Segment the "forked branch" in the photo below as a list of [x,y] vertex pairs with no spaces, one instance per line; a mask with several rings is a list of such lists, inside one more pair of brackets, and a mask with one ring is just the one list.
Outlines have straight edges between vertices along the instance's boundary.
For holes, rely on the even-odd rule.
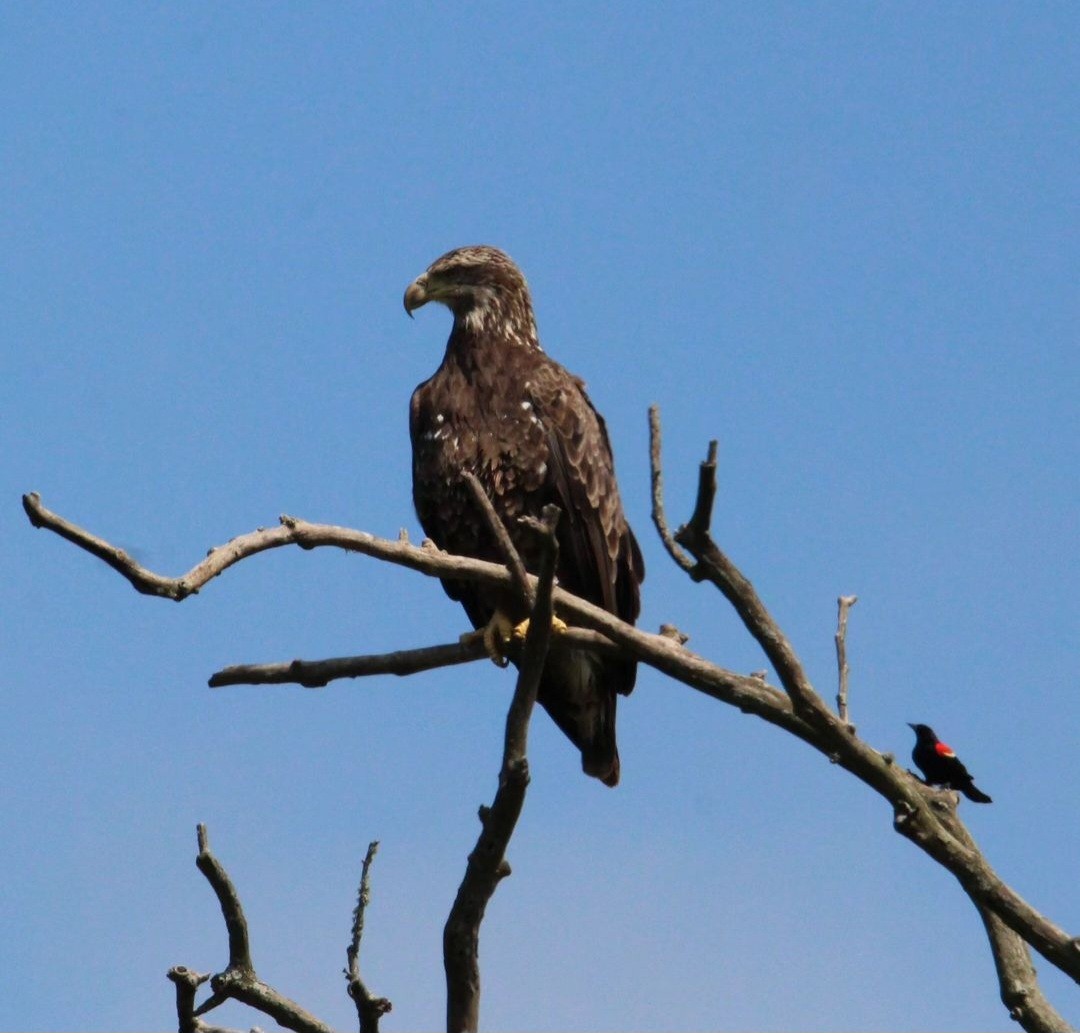
[[[176,966],[168,971],[168,978],[176,984],[178,1020],[181,1033],[218,1033],[217,1028],[203,1022],[200,1017],[231,998],[271,1017],[280,1025],[297,1033],[332,1033],[332,1029],[299,1005],[259,979],[252,964],[247,924],[237,891],[224,867],[210,850],[206,827],[200,824],[197,829],[199,849],[196,863],[217,896],[228,932],[229,946],[229,961],[225,970],[213,976],[202,975],[184,966]],[[200,1006],[195,1004],[197,987],[209,980],[212,993]]]

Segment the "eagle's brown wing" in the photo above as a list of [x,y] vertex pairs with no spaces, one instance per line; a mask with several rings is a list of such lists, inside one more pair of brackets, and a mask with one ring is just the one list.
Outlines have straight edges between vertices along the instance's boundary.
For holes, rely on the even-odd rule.
[[[606,427],[586,395],[583,383],[550,360],[531,374],[527,397],[545,434],[548,452],[545,495],[563,510],[557,533],[560,549],[557,571],[561,587],[633,623],[640,610],[639,585],[645,573],[641,552],[622,512]],[[629,694],[636,680],[636,662],[596,656],[586,651],[570,650],[550,653],[537,697],[556,723],[581,751],[584,770],[611,785],[618,784],[620,767],[615,733],[617,694]]]
[[[551,360],[533,371],[526,394],[543,429],[548,450],[548,498],[564,511],[558,534],[560,549],[559,580],[563,588],[600,606],[624,620],[634,623],[640,611],[639,585],[644,576],[644,564],[638,544],[624,516],[616,482],[612,453],[605,423],[589,399],[582,381]],[[619,691],[629,693],[632,683]]]

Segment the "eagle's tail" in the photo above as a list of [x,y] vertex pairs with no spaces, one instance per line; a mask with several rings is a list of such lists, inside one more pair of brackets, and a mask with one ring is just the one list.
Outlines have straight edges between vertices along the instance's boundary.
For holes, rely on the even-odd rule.
[[538,700],[559,727],[580,750],[583,772],[613,787],[619,783],[620,765],[616,739],[616,707],[618,691],[626,677],[625,664],[614,664],[586,651],[570,650],[549,655],[538,692]]

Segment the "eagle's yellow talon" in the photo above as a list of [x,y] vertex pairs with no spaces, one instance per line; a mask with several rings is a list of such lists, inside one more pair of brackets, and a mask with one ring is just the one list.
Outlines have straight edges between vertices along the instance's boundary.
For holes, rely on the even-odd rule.
[[[524,640],[528,631],[530,620],[527,618],[514,627],[512,633],[514,639],[520,641]],[[558,634],[566,632],[568,628],[567,624],[561,619],[553,615],[551,623],[551,630],[553,634]]]
[[[501,668],[508,666],[509,661],[505,654],[505,648],[512,642],[523,643],[529,628],[529,618],[514,626],[505,614],[500,611],[494,614],[487,624],[481,628],[462,634],[459,639],[462,644],[470,646],[477,642],[482,642],[485,652],[491,661]],[[569,626],[560,618],[553,616],[551,624],[552,633],[557,634],[566,632]]]
[[470,645],[478,641],[482,641],[485,652],[491,661],[501,668],[508,666],[509,661],[504,652],[504,648],[511,640],[513,628],[508,617],[500,612],[496,612],[484,627],[465,633],[460,638],[462,644]]

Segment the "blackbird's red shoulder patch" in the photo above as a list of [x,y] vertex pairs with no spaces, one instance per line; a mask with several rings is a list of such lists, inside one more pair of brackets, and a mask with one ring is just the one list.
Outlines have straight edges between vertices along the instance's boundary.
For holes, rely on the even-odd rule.
[[942,742],[938,742],[934,744],[934,750],[939,756],[946,757],[955,757],[954,751],[946,744]]

